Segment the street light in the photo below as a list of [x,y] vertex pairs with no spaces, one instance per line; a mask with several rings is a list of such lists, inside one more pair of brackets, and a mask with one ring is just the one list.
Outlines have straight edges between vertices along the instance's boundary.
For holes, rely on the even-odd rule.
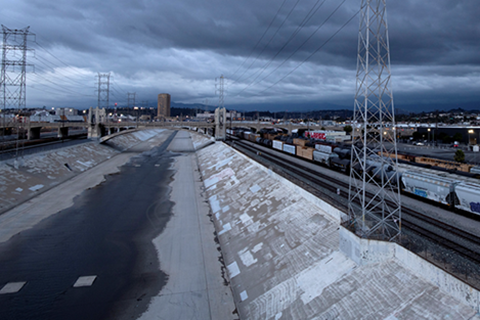
[[[471,139],[470,135],[474,133],[474,131],[475,130],[472,129],[468,130],[469,138],[469,142],[468,144],[470,147],[471,143]],[[477,151],[475,150],[478,150],[476,146],[475,146],[471,148],[473,149],[472,150],[474,154],[474,163],[476,163],[476,153]]]

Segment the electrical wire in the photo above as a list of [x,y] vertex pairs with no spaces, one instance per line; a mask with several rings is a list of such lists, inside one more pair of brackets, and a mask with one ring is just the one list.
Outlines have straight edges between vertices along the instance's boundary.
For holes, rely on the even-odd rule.
[[[274,17],[271,21],[267,28],[262,35],[253,48],[248,56],[242,63],[235,71],[230,78],[233,78],[234,76],[251,56],[260,43],[263,39],[271,27],[273,23],[276,19],[287,0],[284,0],[280,7],[277,11]],[[236,82],[236,80],[233,81]]]
[[297,0],[297,1],[290,11],[276,31],[267,43],[262,50],[252,62],[249,66],[236,81],[239,81],[243,76],[252,66],[263,53],[267,47],[275,37],[278,33],[281,28],[282,28],[284,24],[293,12],[296,7],[300,1],[301,0]]
[[[260,76],[271,64],[275,59],[283,50],[295,37],[303,28],[314,15],[323,5],[327,1],[325,0],[315,9],[315,8],[321,0],[318,0],[297,28],[292,34],[287,41],[277,52],[273,57],[263,68],[259,70],[259,72],[252,82],[249,83],[246,87],[236,94],[237,95],[244,91],[249,87],[253,85]],[[327,18],[302,44],[302,45],[295,50],[286,60],[292,57],[304,44],[310,40],[331,17],[345,2],[347,0],[344,0]],[[272,73],[263,78],[262,81]],[[274,70],[276,70],[280,67],[278,67]],[[282,64],[286,62],[284,61]]]
[[287,77],[293,73],[295,71],[319,51],[327,44],[341,31],[359,14],[361,10],[359,10],[344,24],[330,37],[320,46],[312,53],[306,58],[298,65],[288,73],[276,82],[270,86],[265,89],[254,95],[259,95],[265,92],[273,87],[282,81]]

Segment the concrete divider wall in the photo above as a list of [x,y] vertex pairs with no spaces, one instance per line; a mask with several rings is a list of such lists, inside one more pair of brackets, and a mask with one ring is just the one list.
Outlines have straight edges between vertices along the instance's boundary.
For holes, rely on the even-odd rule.
[[361,266],[383,262],[395,257],[395,252],[396,244],[388,242],[360,238],[342,226],[340,226],[339,233],[340,233],[339,242],[339,246],[340,250],[353,260],[356,264]]
[[439,287],[443,291],[476,310],[477,314],[480,314],[480,292],[464,282],[456,278],[403,247],[402,247],[394,243],[395,251],[395,258],[404,266],[422,278]]

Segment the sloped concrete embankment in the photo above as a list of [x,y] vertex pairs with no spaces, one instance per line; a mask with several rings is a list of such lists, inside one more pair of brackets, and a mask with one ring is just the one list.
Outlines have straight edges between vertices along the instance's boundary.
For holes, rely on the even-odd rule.
[[162,129],[154,129],[150,130],[144,130],[118,136],[108,141],[110,146],[98,144],[98,142],[89,142],[82,144],[56,150],[29,155],[24,157],[0,162],[0,192],[2,196],[0,199],[0,213],[4,212],[13,207],[91,168],[140,143],[149,139],[163,131]]
[[[373,242],[361,243],[355,236],[340,228],[339,218],[342,213],[322,201],[221,143],[217,143],[198,152],[202,173],[232,288],[241,319],[471,319],[478,319],[478,292],[450,279],[446,285],[434,282],[433,273],[444,282],[448,277],[439,270],[400,247],[396,250]],[[379,253],[368,255],[369,250]]]

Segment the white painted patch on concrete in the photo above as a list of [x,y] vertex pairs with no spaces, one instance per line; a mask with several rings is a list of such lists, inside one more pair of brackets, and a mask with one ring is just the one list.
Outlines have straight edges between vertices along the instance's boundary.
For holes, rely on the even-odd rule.
[[82,287],[91,286],[95,280],[97,276],[95,275],[91,275],[93,276],[83,276],[79,277],[73,286],[74,287]]
[[247,214],[245,213],[241,215],[240,216],[239,218],[244,225],[247,226],[253,223],[253,219]]
[[11,283],[7,283],[0,291],[0,294],[7,294],[19,292],[23,287],[26,283],[27,282],[9,282]]
[[231,225],[232,224],[228,223],[224,225],[223,226],[223,230],[219,232],[219,235],[221,235],[225,233],[226,232],[231,230]]
[[260,243],[255,246],[254,247],[251,251],[254,253],[256,253],[262,249],[263,243],[262,241],[261,243]]
[[212,200],[210,200],[210,202],[211,208],[213,213],[215,213],[219,212],[221,208],[220,206],[220,202],[218,200],[214,199]]
[[38,185],[36,185],[34,186],[29,188],[29,190],[33,191],[37,191],[45,186],[41,184]]
[[215,167],[215,170],[219,170],[222,167],[228,164],[233,159],[233,155],[232,157],[227,158],[222,161],[221,161],[210,167],[207,169],[213,169],[211,168]]
[[297,283],[304,293],[301,296],[302,302],[306,305],[314,299],[322,294],[323,290],[349,273],[356,268],[356,264],[341,252],[335,251],[330,255],[318,262],[318,263],[303,271],[297,276]]
[[241,301],[246,301],[244,300],[248,299],[248,295],[246,291],[247,290],[245,290],[241,292],[240,295]]
[[211,186],[219,182],[219,178],[215,176],[214,176],[210,178],[205,180],[204,184],[207,189]]
[[204,181],[205,188],[207,188],[207,189],[213,185],[217,184],[218,182],[222,180],[230,177],[234,175],[235,173],[231,168],[227,168],[216,174],[214,175]]
[[240,270],[236,261],[234,261],[234,262],[227,266],[227,268],[229,275],[230,279],[231,279],[240,274]]
[[257,184],[249,188],[252,193],[256,193],[261,190],[261,187]]
[[245,266],[248,267],[252,265],[257,262],[257,259],[254,258],[252,254],[248,249],[249,248],[245,248],[239,252],[238,253],[240,258]]
[[92,166],[93,162],[91,161],[87,161],[85,162],[78,160],[76,162],[83,166],[88,167]]

